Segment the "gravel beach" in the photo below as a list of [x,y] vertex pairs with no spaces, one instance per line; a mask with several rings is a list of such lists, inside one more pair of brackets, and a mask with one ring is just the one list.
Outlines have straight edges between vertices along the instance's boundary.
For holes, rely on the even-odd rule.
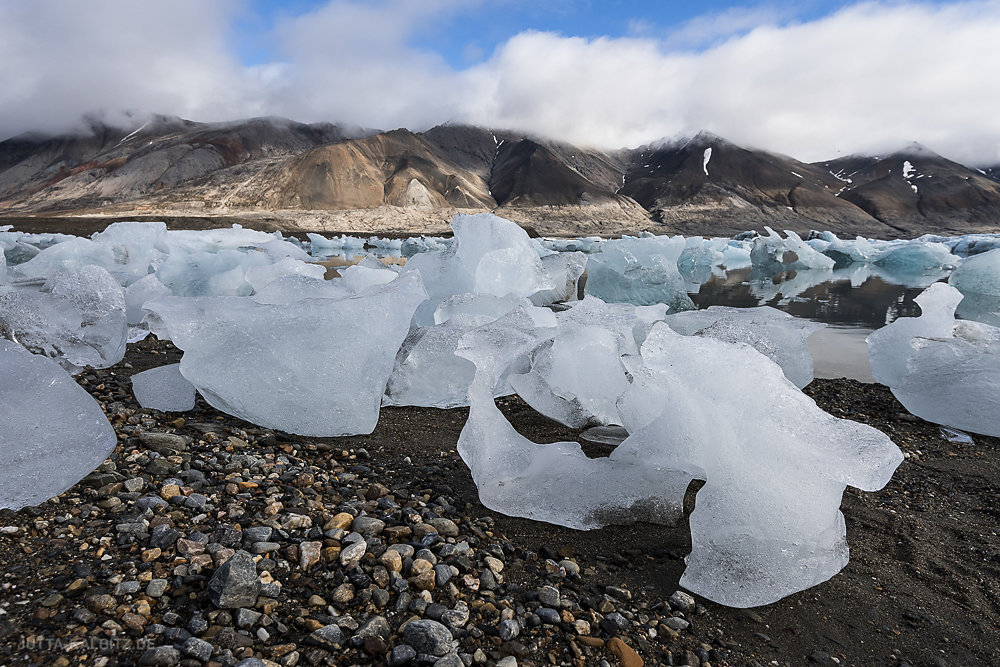
[[[70,490],[39,507],[0,512],[0,663],[7,665],[382,665],[802,665],[1000,665],[1000,495],[1000,439],[974,436],[972,443],[950,442],[940,428],[909,415],[883,386],[846,380],[815,380],[805,391],[833,415],[865,422],[889,434],[908,457],[885,490],[872,494],[848,490],[843,500],[852,562],[833,580],[770,605],[750,610],[729,609],[677,590],[690,542],[685,524],[670,529],[641,523],[582,532],[496,514],[483,507],[455,445],[468,411],[385,407],[374,434],[344,438],[305,438],[263,429],[219,413],[200,399],[194,411],[173,414],[140,408],[130,390],[130,375],[178,360],[181,353],[169,344],[150,339],[130,346],[124,361],[111,369],[81,373],[77,380],[101,403],[120,439],[112,458]],[[539,443],[576,438],[579,433],[544,418],[514,396],[497,402],[518,430]],[[590,445],[588,456],[607,455],[608,447]],[[695,484],[687,496],[688,510],[697,501]]]

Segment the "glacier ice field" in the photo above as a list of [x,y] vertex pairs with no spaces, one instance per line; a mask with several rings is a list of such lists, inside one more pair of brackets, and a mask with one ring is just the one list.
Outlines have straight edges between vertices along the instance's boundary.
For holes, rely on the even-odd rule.
[[[884,487],[903,457],[891,440],[874,428],[828,415],[800,390],[815,377],[809,336],[823,333],[821,310],[845,307],[835,285],[876,286],[882,302],[852,306],[875,331],[866,339],[871,371],[914,415],[952,428],[1000,437],[1000,235],[926,236],[911,240],[840,239],[831,233],[745,233],[731,239],[643,235],[618,238],[538,239],[496,215],[455,216],[452,237],[391,238],[307,235],[308,241],[241,228],[175,232],[156,222],[119,222],[88,238],[62,234],[29,234],[0,226],[0,394],[9,417],[0,424],[0,449],[11,464],[0,475],[0,507],[19,508],[58,495],[99,465],[114,448],[115,434],[99,406],[72,378],[84,368],[109,368],[123,359],[127,344],[153,334],[183,351],[180,362],[133,375],[133,392],[141,406],[168,412],[191,410],[198,395],[220,411],[262,426],[311,437],[372,433],[383,406],[470,407],[458,444],[485,505],[500,512],[581,529],[639,520],[667,524],[679,520],[684,493],[693,479],[705,482],[690,520],[693,548],[681,583],[692,591],[729,606],[759,606],[827,580],[847,564],[848,549],[840,503],[846,485],[869,491]],[[516,393],[536,411],[570,427],[617,426],[629,434],[608,458],[588,459],[576,441],[537,445],[517,433],[494,404],[495,398]],[[55,424],[42,437],[33,424]]]

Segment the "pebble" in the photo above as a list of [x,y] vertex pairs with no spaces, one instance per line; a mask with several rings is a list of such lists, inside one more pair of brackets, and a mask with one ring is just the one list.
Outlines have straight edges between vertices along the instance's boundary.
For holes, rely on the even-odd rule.
[[609,586],[605,587],[605,594],[622,601],[630,601],[632,598],[632,593],[627,588],[616,586]]
[[517,621],[512,619],[508,619],[501,622],[498,627],[498,633],[502,640],[508,641],[518,636],[520,633],[521,628]]
[[252,557],[248,552],[239,550],[216,570],[209,582],[208,587],[212,603],[221,608],[228,608],[251,607],[255,604],[260,590],[260,582],[257,576],[256,567]]
[[306,642],[331,651],[337,650],[344,642],[344,635],[339,625],[335,624],[330,624],[313,631],[307,638]]
[[385,528],[385,522],[377,518],[365,516],[361,516],[354,519],[351,526],[352,530],[366,537],[374,536],[380,534]]
[[181,650],[185,655],[202,661],[206,661],[210,659],[213,652],[213,648],[211,644],[203,640],[196,637],[191,637],[182,644]]
[[399,667],[407,664],[414,660],[418,654],[414,648],[406,644],[401,644],[392,649],[388,662],[389,667]]
[[439,622],[427,619],[418,619],[406,624],[403,631],[403,641],[418,652],[435,656],[443,656],[452,650],[454,642],[452,635],[448,628]]
[[544,605],[551,607],[558,607],[560,603],[560,594],[559,590],[552,586],[545,586],[538,591],[538,600]]
[[173,667],[179,663],[181,659],[181,653],[178,649],[168,646],[158,646],[146,650],[140,658],[139,663],[140,667]]
[[377,562],[384,567],[390,572],[401,572],[402,569],[403,559],[399,551],[391,548],[382,553]]
[[316,541],[306,541],[299,544],[299,565],[302,570],[308,571],[320,561],[322,551],[322,542]]
[[690,622],[680,617],[668,617],[663,622],[664,625],[678,632],[688,629],[690,626]]
[[549,608],[543,607],[536,610],[535,613],[543,623],[554,625],[558,625],[561,621],[561,616],[556,610]]
[[[615,655],[618,660],[621,667],[643,667],[644,661],[633,648],[617,637],[613,637],[607,641],[606,645],[607,649]],[[686,664],[700,664],[700,660],[698,663],[687,662]]]
[[340,562],[343,567],[347,569],[351,569],[358,564],[367,551],[367,543],[363,541],[359,541],[340,551]]
[[688,593],[681,591],[676,591],[667,599],[672,608],[686,613],[692,611],[696,605],[696,600]]
[[165,593],[169,585],[167,579],[159,578],[151,579],[147,585],[145,591],[146,595],[152,598],[159,598]]

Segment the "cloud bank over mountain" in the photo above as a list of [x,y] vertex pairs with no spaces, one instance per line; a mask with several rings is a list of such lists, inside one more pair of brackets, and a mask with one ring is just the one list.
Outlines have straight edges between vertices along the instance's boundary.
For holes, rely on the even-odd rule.
[[333,1],[305,13],[279,17],[263,37],[274,57],[264,63],[244,64],[236,27],[249,9],[236,1],[159,0],[32,3],[0,0],[0,137],[32,129],[62,130],[92,110],[139,109],[210,121],[279,114],[303,121],[331,120],[373,127],[422,129],[449,120],[535,132],[553,138],[605,148],[636,145],[708,129],[748,146],[765,146],[805,160],[830,159],[847,152],[891,150],[915,139],[954,159],[973,164],[1000,163],[1000,89],[995,80],[995,46],[1000,38],[1000,1],[949,3],[868,3],[852,5],[823,18],[803,22],[786,12],[768,10],[713,13],[668,30],[637,22],[630,36],[594,37],[527,31],[511,36],[473,65],[456,67],[421,39],[468,9],[469,3],[452,0]]

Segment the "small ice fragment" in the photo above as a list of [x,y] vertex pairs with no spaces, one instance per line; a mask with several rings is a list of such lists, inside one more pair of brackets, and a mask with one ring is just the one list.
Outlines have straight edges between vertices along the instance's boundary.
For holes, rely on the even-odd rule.
[[948,442],[964,444],[974,444],[974,441],[970,435],[959,430],[941,426],[939,429],[942,435]]
[[194,408],[196,399],[194,386],[181,375],[179,370],[180,364],[176,363],[155,368],[133,375],[131,379],[134,394],[142,407],[168,412],[185,412]]

